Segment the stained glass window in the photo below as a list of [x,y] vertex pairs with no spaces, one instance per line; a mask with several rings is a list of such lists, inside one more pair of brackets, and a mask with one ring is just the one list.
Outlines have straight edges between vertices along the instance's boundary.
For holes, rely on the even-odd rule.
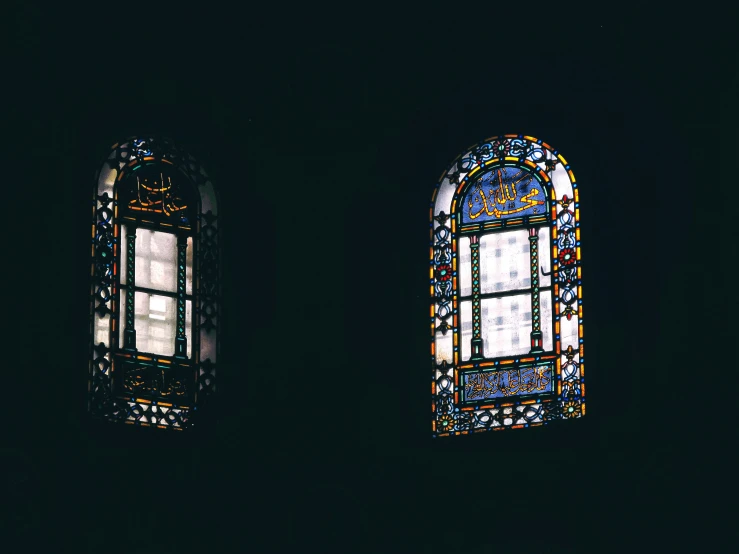
[[110,421],[180,430],[191,427],[198,407],[214,392],[219,346],[218,210],[215,191],[209,178],[195,158],[179,150],[170,140],[151,137],[136,137],[115,146],[96,177],[92,202],[91,299],[90,325],[89,410],[94,417]]
[[570,166],[560,153],[542,141],[529,136],[507,135],[479,143],[457,158],[442,176],[434,191],[430,211],[430,315],[432,379],[432,426],[434,437],[543,425],[556,420],[582,417],[585,413],[579,190]]

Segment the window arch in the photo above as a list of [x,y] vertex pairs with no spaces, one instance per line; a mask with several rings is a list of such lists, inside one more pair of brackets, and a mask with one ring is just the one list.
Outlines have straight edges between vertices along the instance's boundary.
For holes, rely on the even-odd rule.
[[219,234],[217,197],[212,183],[196,159],[178,149],[170,140],[153,137],[134,137],[115,146],[97,174],[94,187],[92,233],[89,394],[88,408],[94,417],[106,420],[181,430],[192,425],[195,411],[215,389],[215,376],[219,350]]
[[543,425],[554,420],[582,417],[585,413],[579,191],[573,173],[564,157],[549,145],[528,135],[503,135],[478,143],[456,159],[442,176],[432,195],[430,265],[432,390],[433,435],[442,436]]

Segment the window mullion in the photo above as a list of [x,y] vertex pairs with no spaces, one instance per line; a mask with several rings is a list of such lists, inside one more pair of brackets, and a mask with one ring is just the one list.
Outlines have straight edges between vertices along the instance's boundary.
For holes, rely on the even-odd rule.
[[135,257],[136,227],[132,225],[127,225],[127,236],[126,255],[127,259],[126,276],[126,294],[125,317],[124,344],[124,349],[136,350],[135,310]]
[[533,227],[529,229],[530,255],[531,295],[532,319],[531,346],[531,353],[543,352],[542,340],[543,336],[541,329],[539,279],[538,235],[537,228]]
[[481,336],[481,304],[480,293],[481,285],[480,272],[479,235],[470,235],[470,241],[472,281],[472,329],[473,333],[471,341],[471,360],[483,359],[483,340]]
[[186,321],[185,312],[186,276],[186,265],[187,235],[178,235],[177,246],[178,251],[177,258],[177,295],[176,320],[175,357],[187,357],[187,340],[185,332]]

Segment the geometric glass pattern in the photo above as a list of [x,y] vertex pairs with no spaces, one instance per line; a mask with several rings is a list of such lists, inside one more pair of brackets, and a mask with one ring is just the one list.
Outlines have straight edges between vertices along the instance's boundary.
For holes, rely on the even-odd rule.
[[91,288],[88,407],[93,418],[166,429],[184,430],[195,424],[197,411],[214,392],[219,349],[220,306],[218,205],[213,184],[196,159],[180,150],[168,138],[134,137],[115,145],[96,177],[92,205]]
[[575,177],[564,157],[549,145],[530,136],[506,135],[485,140],[460,155],[443,174],[432,195],[430,210],[430,321],[432,388],[432,433],[436,437],[539,426],[558,420],[583,417],[585,412],[579,192]]

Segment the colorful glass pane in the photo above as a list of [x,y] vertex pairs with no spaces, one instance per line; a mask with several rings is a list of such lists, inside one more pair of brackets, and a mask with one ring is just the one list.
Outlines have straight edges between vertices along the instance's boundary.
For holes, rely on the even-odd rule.
[[115,146],[97,176],[93,205],[92,238],[92,284],[89,409],[93,416],[100,419],[183,430],[193,424],[196,406],[215,390],[216,359],[218,352],[218,307],[220,299],[217,201],[214,188],[197,160],[179,150],[169,140],[137,137]]
[[431,207],[431,352],[433,386],[432,425],[434,436],[473,433],[490,429],[527,427],[584,415],[583,350],[579,190],[569,165],[559,153],[541,140],[519,134],[492,138],[466,151],[449,167],[434,191]]

